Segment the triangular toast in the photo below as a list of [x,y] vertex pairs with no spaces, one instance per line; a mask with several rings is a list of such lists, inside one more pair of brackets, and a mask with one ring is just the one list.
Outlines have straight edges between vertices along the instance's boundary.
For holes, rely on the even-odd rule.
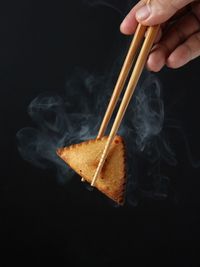
[[[97,189],[119,204],[121,205],[124,203],[125,195],[126,179],[125,156],[125,146],[122,137],[116,136],[111,146],[109,153],[102,170],[94,185]],[[95,139],[87,141],[67,147],[61,148],[57,150],[57,154],[76,172],[88,182],[91,183],[99,162],[108,137],[104,137],[100,139]]]

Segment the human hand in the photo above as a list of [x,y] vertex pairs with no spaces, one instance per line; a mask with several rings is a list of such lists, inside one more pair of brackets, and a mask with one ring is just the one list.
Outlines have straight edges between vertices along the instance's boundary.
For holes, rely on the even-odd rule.
[[123,21],[120,27],[121,32],[128,35],[135,32],[138,22],[144,25],[150,26],[154,25],[161,24],[160,31],[147,61],[147,68],[152,71],[156,72],[161,70],[164,65],[166,65],[171,68],[179,68],[200,55],[200,1],[184,0],[152,0],[149,4],[145,4],[144,0],[141,0],[137,5],[136,4]]

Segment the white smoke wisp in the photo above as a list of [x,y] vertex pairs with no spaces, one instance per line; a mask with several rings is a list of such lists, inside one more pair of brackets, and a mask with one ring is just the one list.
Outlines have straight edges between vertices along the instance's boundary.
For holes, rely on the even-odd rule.
[[[113,85],[108,82],[102,77],[86,74],[77,75],[68,81],[66,87],[65,94],[62,96],[47,94],[40,95],[31,102],[28,108],[28,112],[36,127],[30,127],[22,129],[17,133],[18,149],[23,159],[41,168],[53,168],[57,170],[58,180],[64,182],[69,181],[73,173],[62,160],[60,160],[56,154],[56,149],[60,147],[66,146],[96,137],[103,116],[112,91]],[[155,76],[149,74],[145,74],[146,78],[138,86],[126,114],[119,132],[125,139],[127,146],[127,164],[129,167],[127,196],[130,203],[135,204],[137,192],[152,196],[167,197],[167,190],[168,178],[163,176],[159,167],[161,161],[165,161],[170,164],[175,164],[174,155],[163,134],[164,108],[160,85]],[[140,166],[144,161],[147,166],[144,173],[143,168],[141,176]],[[151,185],[146,187],[146,182],[139,177],[148,176],[148,183]],[[153,179],[149,179],[150,175]]]
[[137,4],[138,1],[130,0],[123,0],[125,1],[118,0],[112,1],[114,0],[83,0],[82,2],[86,8],[91,8],[93,9],[101,7],[105,9],[109,9],[113,11],[119,15],[122,18],[128,13],[135,4]]

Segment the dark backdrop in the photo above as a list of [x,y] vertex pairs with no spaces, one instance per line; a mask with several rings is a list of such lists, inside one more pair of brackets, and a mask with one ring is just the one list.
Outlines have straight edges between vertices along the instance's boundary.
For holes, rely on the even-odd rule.
[[[0,109],[1,129],[0,142],[1,148],[0,235],[0,262],[4,263],[47,264],[68,265],[88,264],[95,265],[101,264],[123,263],[129,260],[131,265],[146,266],[153,264],[160,266],[168,265],[199,266],[198,250],[200,218],[199,214],[200,200],[199,193],[200,183],[199,168],[194,168],[194,163],[200,158],[199,125],[199,58],[179,70],[164,69],[157,75],[162,82],[166,115],[181,125],[192,155],[192,160],[185,146],[184,138],[175,131],[170,132],[178,163],[171,172],[169,197],[164,200],[159,200],[144,198],[134,207],[128,205],[123,208],[116,208],[101,201],[99,195],[93,197],[76,179],[62,185],[57,182],[54,172],[41,170],[22,160],[17,150],[16,139],[16,132],[25,126],[34,125],[27,113],[27,106],[38,94],[48,90],[62,93],[66,80],[77,66],[92,73],[105,74],[105,70],[111,69],[117,57],[126,51],[129,38],[122,36],[119,32],[119,24],[130,6],[130,1],[107,1],[108,5],[87,6],[85,1],[27,1],[7,1],[1,9],[1,47],[0,51],[1,85]],[[111,2],[115,8],[110,7]]]

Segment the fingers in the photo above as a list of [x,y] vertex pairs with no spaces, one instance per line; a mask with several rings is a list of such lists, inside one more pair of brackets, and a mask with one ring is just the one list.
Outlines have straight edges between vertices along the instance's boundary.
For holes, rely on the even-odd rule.
[[120,26],[120,30],[123,34],[130,35],[134,33],[138,23],[138,21],[137,21],[135,16],[138,9],[144,5],[144,3],[145,2],[141,1],[136,5],[132,9],[128,14],[121,24]]
[[[175,49],[168,58],[166,62],[166,66],[173,68],[178,68],[182,66],[199,56],[200,56],[200,3],[196,1],[192,4],[192,12],[190,16],[193,16],[193,22],[194,23],[188,22],[188,26],[184,25],[182,25],[188,28],[189,27],[193,27],[194,33],[195,34],[191,34],[188,39]],[[197,29],[196,31],[194,30]]]
[[141,0],[138,4],[133,7],[133,8],[128,14],[123,21],[120,27],[121,32],[125,34],[133,34],[136,28],[138,22],[148,26],[159,24],[161,24],[165,22],[171,17],[179,10],[188,4],[194,1],[192,0],[152,0],[149,4],[145,4],[145,0]]
[[[198,19],[191,13],[184,17],[179,21],[172,26],[164,36],[159,43],[154,46],[147,62],[147,66],[150,70],[158,72],[166,63],[168,67],[176,68],[183,65],[182,61],[186,63],[188,59],[190,51],[186,51],[185,45],[181,46],[184,42],[188,49],[187,38],[191,48],[191,42],[194,41],[196,47],[197,45],[196,37],[191,39],[191,36],[195,36],[200,29],[200,23]],[[197,51],[197,48],[195,48],[193,48],[193,51]],[[179,50],[179,47],[182,47],[181,50]],[[200,48],[200,42],[199,45]],[[199,52],[193,52],[198,53]],[[180,56],[180,58],[177,57]],[[184,53],[184,58],[183,56]]]
[[178,68],[184,65],[190,61],[200,56],[200,32],[198,32],[190,37],[188,40],[174,50],[167,60],[166,65],[171,68]]
[[137,11],[135,15],[138,22],[141,22],[142,24],[150,26],[153,25],[161,24],[165,22],[171,17],[179,10],[188,4],[194,1],[192,0],[153,0],[148,4],[144,5],[140,8]]
[[165,64],[166,63],[166,59],[167,57],[170,53],[167,47],[163,44],[158,44],[153,47],[151,54],[150,54],[146,64],[147,68],[151,71],[157,72],[160,71]]
[[131,10],[122,23],[120,28],[123,34],[133,34],[137,26],[138,22],[148,26],[157,24],[161,24],[161,29],[158,35],[154,46],[147,61],[147,67],[154,72],[161,70],[164,65],[173,68],[177,68],[182,66],[191,60],[199,56],[200,56],[200,1],[184,0],[151,0],[150,4],[146,5],[144,0],[142,0]]

